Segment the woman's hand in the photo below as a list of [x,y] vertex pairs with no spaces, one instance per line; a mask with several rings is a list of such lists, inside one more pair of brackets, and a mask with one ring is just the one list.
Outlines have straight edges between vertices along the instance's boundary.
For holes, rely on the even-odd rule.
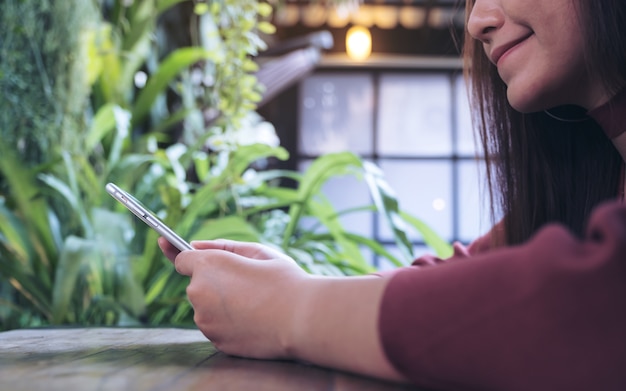
[[178,272],[192,277],[186,292],[195,312],[194,320],[201,331],[223,352],[234,355],[256,358],[289,358],[302,360],[324,366],[387,379],[405,380],[389,363],[383,351],[378,333],[379,306],[388,279],[375,276],[349,277],[323,277],[307,275],[290,257],[263,245],[224,240],[193,242],[194,251],[179,252],[164,239],[160,237],[159,244],[168,258],[173,261]]
[[228,354],[258,358],[287,358],[296,310],[302,304],[300,298],[309,277],[291,258],[266,246],[254,243],[246,243],[224,240],[193,242],[194,251],[177,252],[166,240],[160,238],[159,245],[168,258],[173,261],[178,272],[192,278],[186,292],[195,312],[194,320],[200,330],[221,350]]

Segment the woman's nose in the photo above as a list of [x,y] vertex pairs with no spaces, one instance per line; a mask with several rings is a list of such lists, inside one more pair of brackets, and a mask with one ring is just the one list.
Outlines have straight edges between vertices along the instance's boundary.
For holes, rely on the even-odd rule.
[[479,40],[484,43],[488,43],[493,31],[494,31],[501,27],[504,22],[504,15],[500,4],[500,0],[476,0],[470,13],[467,24],[467,28],[470,35],[475,39]]

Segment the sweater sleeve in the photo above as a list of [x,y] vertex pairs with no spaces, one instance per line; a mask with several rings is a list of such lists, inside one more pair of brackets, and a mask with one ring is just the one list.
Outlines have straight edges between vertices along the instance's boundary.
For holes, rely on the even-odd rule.
[[626,389],[626,267],[626,207],[614,202],[600,207],[592,214],[585,239],[577,239],[559,225],[550,225],[540,231],[526,245],[497,249],[467,258],[462,262],[446,262],[428,267],[407,267],[394,273],[386,288],[380,308],[379,329],[383,348],[390,362],[402,373],[418,385],[439,389],[470,390],[622,390]]

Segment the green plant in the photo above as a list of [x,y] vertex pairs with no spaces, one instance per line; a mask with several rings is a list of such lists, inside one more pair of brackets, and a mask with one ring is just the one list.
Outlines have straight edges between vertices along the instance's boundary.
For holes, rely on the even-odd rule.
[[73,2],[46,0],[5,0],[0,15],[0,91],[3,98],[0,102],[0,137],[4,143],[20,151],[20,159],[27,164],[43,163],[53,158],[54,150],[62,149],[74,151],[78,148],[81,130],[84,125],[84,115],[91,89],[84,71],[84,55],[80,32],[85,31],[98,21],[98,12],[92,1]]
[[[75,150],[56,150],[41,166],[25,167],[8,143],[0,143],[0,172],[7,185],[0,195],[0,329],[45,324],[192,324],[192,312],[185,295],[186,279],[175,273],[156,245],[157,234],[141,223],[105,193],[104,185],[111,180],[132,193],[182,235],[190,239],[226,238],[261,242],[282,249],[310,272],[321,274],[363,274],[374,270],[362,254],[364,247],[400,266],[412,260],[411,245],[406,235],[410,225],[443,257],[451,249],[417,219],[403,213],[379,170],[350,153],[331,154],[319,158],[305,173],[259,168],[261,163],[288,158],[287,151],[273,143],[265,143],[254,138],[269,126],[254,116],[254,105],[261,93],[253,75],[256,68],[251,58],[264,46],[256,31],[271,32],[271,26],[262,22],[272,9],[257,1],[196,3],[192,20],[199,25],[194,47],[177,48],[161,54],[152,38],[162,12],[185,1],[167,0],[126,2],[119,0],[102,2],[109,19],[82,31],[81,40],[89,59],[84,70],[92,89],[86,125]],[[340,175],[354,175],[367,181],[375,203],[362,208],[379,211],[392,228],[401,255],[394,255],[373,240],[344,230],[339,217],[352,211],[336,211],[321,191],[325,181]],[[165,105],[167,94],[178,96],[179,106]],[[135,76],[146,73],[146,85],[135,87]],[[170,137],[173,127],[185,129],[180,140]],[[297,182],[297,188],[281,186],[284,178]],[[301,223],[306,220],[315,222],[313,229]]]
[[[177,112],[162,104],[167,93],[178,93],[184,96],[191,88],[188,75],[192,66],[203,64],[217,73],[212,76],[231,81],[212,87],[212,102],[219,111],[219,120],[212,124],[213,131],[219,133],[233,128],[254,106],[253,101],[259,97],[252,74],[255,69],[248,55],[255,54],[262,43],[255,34],[257,13],[266,14],[272,8],[250,1],[239,4],[213,2],[212,9],[218,6],[227,14],[216,25],[218,35],[210,37],[212,42],[223,43],[221,49],[197,46],[176,48],[163,54],[153,40],[160,15],[183,0],[151,0],[132,2],[113,0],[100,3],[106,18],[96,16],[79,28],[69,23],[67,28],[73,29],[70,42],[75,53],[88,53],[75,70],[74,79],[91,89],[91,108],[87,112],[87,131],[84,137],[73,127],[77,148],[66,149],[61,145],[42,144],[33,155],[48,149],[41,166],[24,168],[19,155],[9,153],[19,141],[8,137],[3,140],[0,170],[6,185],[0,196],[2,219],[0,223],[0,274],[10,285],[0,284],[3,297],[2,328],[26,324],[66,323],[113,324],[145,316],[144,286],[153,271],[163,269],[164,261],[154,246],[154,239],[141,227],[136,227],[125,211],[106,212],[116,207],[103,191],[104,184],[112,178],[130,189],[134,188],[138,178],[150,178],[149,168],[158,173],[159,162],[164,164],[163,170],[181,170],[181,163],[169,164],[168,151],[159,148],[158,143],[168,141],[165,131],[183,120],[189,127],[196,115],[207,107],[198,107],[192,98]],[[44,102],[54,106],[68,103],[74,90],[62,84],[57,95],[46,95]],[[50,56],[39,36],[23,34],[31,41],[35,58]],[[13,82],[19,73],[7,62],[3,62],[2,73],[3,88]],[[15,105],[31,98],[38,88],[35,82],[34,88],[22,90],[12,95]],[[44,124],[58,115],[37,111],[26,116]],[[47,62],[38,71],[62,75],[67,74]],[[134,78],[141,72],[147,73],[148,80],[145,86],[135,87]],[[22,1],[20,10],[35,14],[36,4]],[[43,2],[40,11],[61,15],[48,2]],[[22,49],[17,45],[3,45],[3,52]],[[184,301],[184,292],[176,291],[174,301]],[[150,289],[146,300],[150,304],[156,290]],[[15,116],[5,107],[1,113],[6,117]],[[167,182],[156,180],[155,186],[167,186]],[[201,13],[201,2],[195,9]],[[84,96],[74,94],[72,100]],[[16,10],[19,3],[11,2]],[[197,147],[203,143],[195,139]],[[177,216],[169,213],[169,220]]]
[[[112,18],[107,22],[90,14],[89,23],[62,25],[81,9],[64,2],[57,4],[22,2],[10,2],[8,11],[19,9],[28,15],[44,14],[56,26],[75,30],[64,33],[72,39],[55,38],[53,42],[33,33],[42,29],[21,30],[13,23],[2,24],[13,28],[1,49],[11,59],[7,50],[22,50],[14,43],[25,36],[34,57],[42,60],[34,71],[54,79],[54,94],[45,85],[27,83],[21,70],[3,60],[1,83],[3,87],[26,86],[18,90],[10,89],[10,100],[17,106],[38,98],[37,91],[48,91],[33,110],[18,116],[8,107],[2,107],[2,118],[25,118],[28,128],[35,120],[34,137],[22,132],[26,145],[35,147],[33,155],[42,155],[42,165],[26,168],[23,163],[24,154],[11,153],[22,141],[3,136],[0,161],[1,182],[5,185],[0,195],[0,271],[2,294],[0,317],[3,328],[34,324],[62,323],[111,324],[139,318],[145,314],[143,291],[132,270],[134,252],[131,240],[133,228],[127,215],[110,213],[111,205],[101,189],[108,177],[120,172],[130,176],[139,176],[153,158],[147,151],[146,143],[137,143],[137,132],[131,121],[139,125],[143,120],[141,110],[152,103],[169,88],[179,72],[207,54],[200,48],[183,48],[172,53],[155,72],[155,80],[137,95],[131,78],[154,55],[152,45],[154,27],[160,14],[180,1],[151,1],[135,2],[127,8],[122,1],[104,2],[103,7],[110,7]],[[73,142],[72,148],[52,137],[44,138],[45,142],[33,144],[29,140],[41,133],[37,130],[56,123],[55,118],[66,116],[59,108],[51,112],[45,108],[66,107],[89,95],[78,91],[71,85],[81,85],[91,91],[91,109],[87,111],[88,132],[83,124],[64,131]],[[87,58],[72,67],[72,76],[68,78],[61,60],[66,58]],[[74,105],[84,118],[85,105]],[[2,126],[11,132],[13,127]],[[68,86],[64,81],[74,81]]]

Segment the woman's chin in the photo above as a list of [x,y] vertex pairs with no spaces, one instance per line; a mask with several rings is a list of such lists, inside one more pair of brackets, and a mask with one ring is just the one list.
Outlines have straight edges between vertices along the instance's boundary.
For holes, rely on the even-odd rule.
[[524,114],[542,111],[551,107],[556,106],[556,104],[550,104],[533,96],[531,96],[520,94],[514,94],[510,88],[507,92],[507,97],[508,101],[512,108],[519,112]]
[[544,110],[544,108],[540,108],[533,105],[522,103],[517,103],[519,102],[509,100],[509,102],[512,108],[518,112],[525,114],[531,113],[539,111]]

